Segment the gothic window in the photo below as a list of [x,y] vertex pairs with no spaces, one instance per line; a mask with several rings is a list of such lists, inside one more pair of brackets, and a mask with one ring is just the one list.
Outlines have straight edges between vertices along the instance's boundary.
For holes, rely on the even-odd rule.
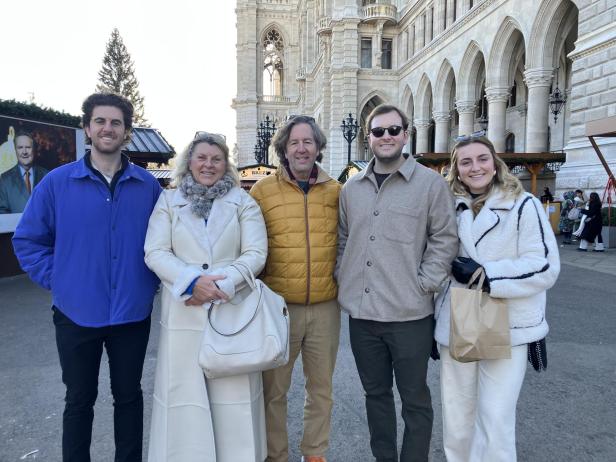
[[392,39],[382,39],[381,48],[381,69],[392,69]]
[[283,72],[284,68],[282,59],[282,55],[284,47],[282,35],[276,29],[272,29],[266,35],[262,43],[264,56],[263,67],[263,95],[274,96],[282,96],[283,92]]
[[361,38],[361,68],[372,68],[372,38]]
[[473,8],[474,4],[473,0],[470,0],[469,5],[469,9]]

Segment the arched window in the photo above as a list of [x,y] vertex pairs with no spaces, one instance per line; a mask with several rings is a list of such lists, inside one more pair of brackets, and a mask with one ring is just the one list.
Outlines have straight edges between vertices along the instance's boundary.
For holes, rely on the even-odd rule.
[[432,153],[435,152],[435,123],[433,119],[432,120],[431,118],[430,123],[428,130],[428,152]]
[[272,96],[282,96],[283,92],[283,67],[282,55],[284,47],[282,36],[276,29],[271,29],[265,36],[262,46],[264,55],[263,68],[263,95]]
[[512,132],[506,137],[505,144],[505,152],[508,153],[514,153],[515,151],[515,136]]

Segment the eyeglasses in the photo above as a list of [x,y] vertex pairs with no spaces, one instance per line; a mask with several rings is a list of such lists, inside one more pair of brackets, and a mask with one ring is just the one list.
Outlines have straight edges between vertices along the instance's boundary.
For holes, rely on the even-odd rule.
[[486,133],[486,131],[485,130],[481,130],[472,133],[468,135],[461,135],[454,138],[454,141],[457,142],[469,141],[473,141],[480,138],[485,137]]
[[400,134],[400,133],[403,129],[403,127],[397,125],[393,125],[385,128],[383,127],[375,127],[370,129],[371,134],[377,138],[378,138],[382,137],[385,133],[386,130],[388,132],[390,136],[396,136]]
[[208,139],[222,138],[222,142],[226,142],[226,136],[222,134],[206,132],[207,131],[197,131],[195,134],[193,141],[205,141]]

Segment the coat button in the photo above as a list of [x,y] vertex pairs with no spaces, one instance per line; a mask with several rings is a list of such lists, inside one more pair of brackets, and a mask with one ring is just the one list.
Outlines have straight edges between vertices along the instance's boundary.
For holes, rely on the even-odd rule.
[[367,261],[367,266],[370,267],[372,266],[372,262],[371,261]]
[[370,289],[369,288],[365,288],[365,293],[370,293]]
[[376,209],[373,213],[374,216],[378,216],[379,215],[379,211],[377,210]]
[[204,263],[202,266],[203,269],[206,270],[210,267],[209,266],[207,263]]
[[373,235],[371,235],[369,239],[371,240],[369,241],[374,241],[375,240],[375,236]]

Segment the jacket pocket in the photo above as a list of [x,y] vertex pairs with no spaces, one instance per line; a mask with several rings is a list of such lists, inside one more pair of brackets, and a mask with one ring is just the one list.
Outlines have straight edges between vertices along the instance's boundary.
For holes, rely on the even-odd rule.
[[392,205],[386,209],[383,233],[384,237],[391,241],[406,244],[412,244],[415,240],[415,234],[417,231],[417,226],[419,221],[420,211],[412,208],[396,205]]

